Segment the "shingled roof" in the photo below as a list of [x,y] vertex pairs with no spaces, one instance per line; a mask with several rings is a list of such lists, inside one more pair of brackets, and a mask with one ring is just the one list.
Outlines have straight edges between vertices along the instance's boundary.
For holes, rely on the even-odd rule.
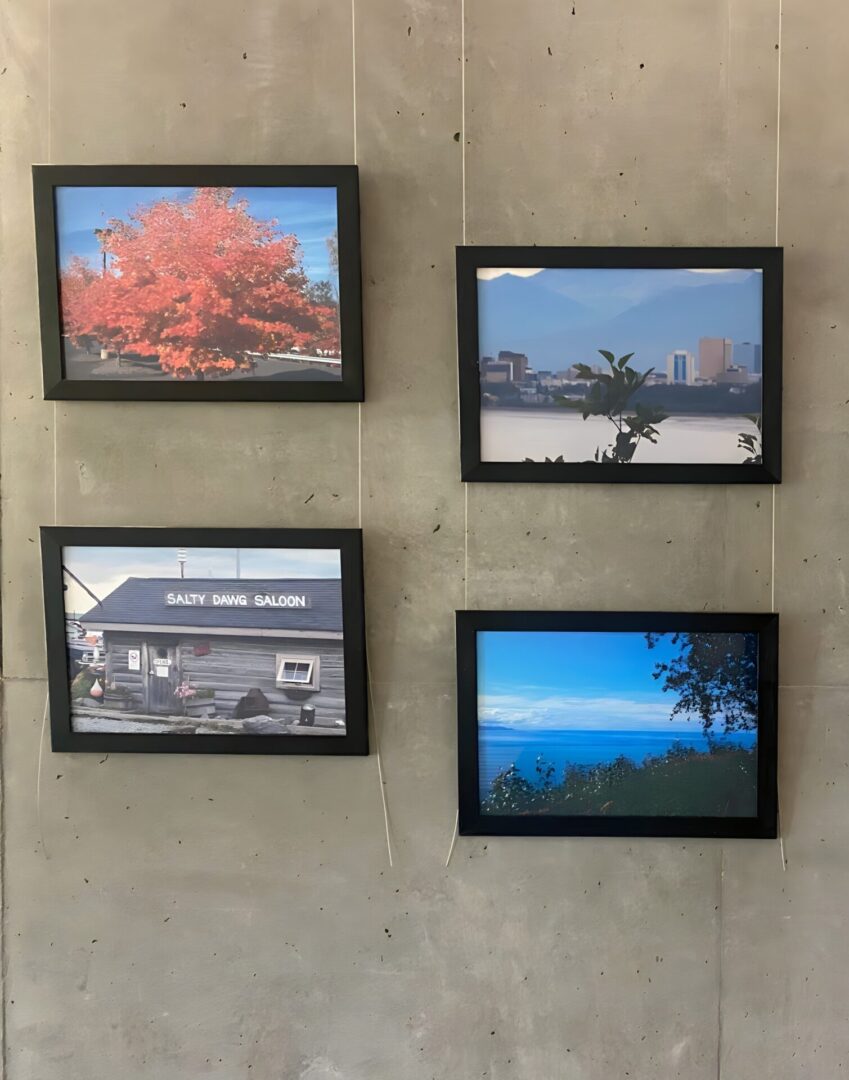
[[[185,627],[213,630],[231,629],[243,631],[250,628],[265,631],[291,630],[342,633],[342,582],[338,579],[210,579],[144,578],[130,577],[78,620],[88,628],[104,629],[131,624],[152,628]],[[194,594],[247,594],[250,606],[168,605],[165,598],[167,593]],[[306,608],[254,607],[251,602],[254,595],[280,596],[284,594],[309,596],[310,606]]]

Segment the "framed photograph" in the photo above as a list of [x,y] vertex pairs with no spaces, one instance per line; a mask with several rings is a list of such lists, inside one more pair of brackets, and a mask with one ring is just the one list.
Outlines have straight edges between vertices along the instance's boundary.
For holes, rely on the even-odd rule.
[[361,532],[354,529],[210,529],[46,527],[41,530],[52,744],[54,751],[286,754],[364,754],[368,753]]
[[778,615],[768,614],[705,614],[458,611],[459,829],[462,834],[636,836],[775,837],[777,820],[777,689]]
[[462,479],[468,481],[686,483],[778,483],[781,465],[782,248],[659,248],[461,247],[457,249],[457,276]]
[[363,391],[358,175],[356,166],[35,166],[33,177],[45,398],[52,399],[223,401],[362,401]]

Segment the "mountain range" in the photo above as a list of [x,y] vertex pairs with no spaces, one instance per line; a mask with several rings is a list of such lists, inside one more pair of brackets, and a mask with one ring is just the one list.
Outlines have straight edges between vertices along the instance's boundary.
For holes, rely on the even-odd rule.
[[[478,280],[480,355],[495,355],[504,349],[527,354],[534,369],[561,370],[576,362],[598,363],[598,349],[607,349],[618,355],[635,352],[634,365],[641,370],[653,366],[665,371],[666,355],[674,349],[687,349],[697,356],[700,337],[728,337],[734,342],[762,340],[761,274],[743,269],[720,274],[699,274],[689,271],[604,271],[547,269],[529,278],[506,273],[491,280]],[[617,274],[608,296],[585,280],[589,275]],[[641,282],[635,275],[657,275],[655,282]],[[584,294],[581,300],[565,294],[564,289]]]

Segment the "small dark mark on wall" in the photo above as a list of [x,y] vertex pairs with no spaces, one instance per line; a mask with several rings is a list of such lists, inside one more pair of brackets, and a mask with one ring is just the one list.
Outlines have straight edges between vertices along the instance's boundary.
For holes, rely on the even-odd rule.
[[308,504],[314,497],[314,493],[311,493],[309,497],[305,500],[304,505]]
[[640,62],[639,67],[641,70],[645,68],[645,63],[641,63]]
[[434,534],[440,530],[441,526],[441,524],[437,524],[433,530],[432,531]]
[[407,31],[407,36],[409,37],[411,36],[412,28],[411,26],[408,26]]
[[243,52],[242,57],[243,61],[247,59],[247,52]]
[[553,55],[552,50],[550,46],[548,46],[547,49],[548,55],[551,56]]
[[56,779],[59,780],[62,778],[63,774],[57,774]]
[[181,102],[180,105],[181,108],[186,109],[187,107],[187,103],[185,102]]
[[454,133],[453,138],[455,142],[459,142],[461,133],[458,131]]

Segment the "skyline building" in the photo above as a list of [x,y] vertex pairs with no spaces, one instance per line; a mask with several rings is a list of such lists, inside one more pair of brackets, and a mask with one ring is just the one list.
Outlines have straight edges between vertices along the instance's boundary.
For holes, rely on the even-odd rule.
[[501,350],[498,354],[498,361],[502,363],[506,362],[512,364],[512,380],[515,382],[521,382],[524,380],[529,364],[527,355],[507,350]]
[[732,340],[728,338],[712,337],[704,337],[699,339],[699,353],[698,374],[701,379],[714,381],[734,364],[734,346]]
[[685,349],[678,349],[667,355],[666,365],[667,369],[667,384],[684,384],[691,386],[695,384],[696,378],[694,355]]
[[751,373],[758,375],[762,374],[762,345],[750,342],[735,343],[733,352],[734,358],[734,366],[744,367]]

